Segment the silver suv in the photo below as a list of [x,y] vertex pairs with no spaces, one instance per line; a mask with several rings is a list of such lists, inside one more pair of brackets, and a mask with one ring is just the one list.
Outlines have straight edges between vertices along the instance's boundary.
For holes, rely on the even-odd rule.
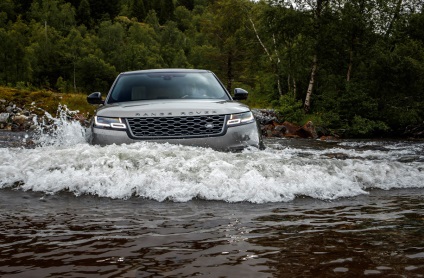
[[142,140],[203,147],[210,147],[217,150],[233,151],[252,146],[262,149],[263,145],[259,126],[248,106],[235,101],[247,98],[247,91],[236,87],[233,98],[212,71],[185,69],[157,69],[126,72],[118,75],[104,101],[100,92],[90,94],[86,100],[91,104],[101,104],[91,124],[89,134],[89,143],[100,145],[130,143],[137,142]]

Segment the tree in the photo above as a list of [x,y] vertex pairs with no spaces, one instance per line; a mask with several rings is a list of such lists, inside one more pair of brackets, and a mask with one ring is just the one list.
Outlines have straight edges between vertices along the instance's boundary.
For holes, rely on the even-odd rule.
[[139,21],[143,20],[147,15],[147,11],[143,0],[133,0],[131,11],[131,16],[136,18],[140,20]]
[[103,92],[107,92],[116,76],[117,72],[114,67],[106,62],[102,59],[90,53],[89,55],[81,59],[77,64],[77,79],[81,81],[81,86],[87,91],[91,92],[98,91]]
[[[275,87],[278,93],[278,98],[290,92],[295,98],[297,95],[297,89],[299,81],[305,73],[303,68],[309,53],[310,52],[308,48],[311,40],[303,34],[308,32],[309,19],[307,15],[292,8],[281,5],[265,5],[261,3],[252,10],[249,20],[251,23],[256,38],[265,54],[264,60],[270,62],[266,64],[266,71],[272,72],[275,77]],[[254,54],[255,60],[258,54]]]
[[93,41],[85,27],[81,27],[79,28],[73,28],[69,33],[63,40],[62,45],[64,46],[64,50],[63,54],[64,58],[64,62],[62,65],[63,71],[63,75],[61,78],[65,77],[64,84],[68,81],[72,86],[74,92],[78,92],[81,85],[77,79],[77,67],[81,62],[81,60],[88,56],[91,53],[96,53],[96,47]]
[[[191,67],[187,60],[184,50],[188,50],[187,48],[186,39],[183,33],[177,28],[177,24],[172,21],[168,21],[166,25],[161,29],[160,36],[160,53],[163,60],[165,64],[163,65],[166,67],[176,68],[180,68]],[[178,45],[180,47],[174,47]]]
[[0,83],[6,84],[15,84],[19,82],[25,82],[29,81],[32,69],[26,54],[26,49],[29,42],[28,37],[29,28],[27,24],[18,18],[16,22],[7,26],[7,28],[0,28]]
[[26,54],[31,65],[32,75],[31,81],[38,85],[42,86],[51,87],[51,85],[56,83],[57,79],[63,74],[60,70],[63,56],[62,55],[62,45],[60,45],[61,37],[60,33],[54,27],[50,27],[47,25],[32,21],[29,26],[29,45],[26,49]]
[[127,62],[126,67],[131,70],[135,70],[153,68],[160,68],[164,63],[162,58],[160,55],[160,50],[159,35],[154,31],[153,27],[147,24],[141,23],[135,23],[129,27],[128,34],[128,46],[124,49],[125,53],[125,59]]
[[70,3],[66,3],[62,0],[42,0],[40,1],[34,1],[31,6],[29,16],[30,18],[47,26],[52,27],[56,30],[61,32],[65,34],[67,32],[76,25],[75,14],[75,9]]
[[0,2],[0,26],[1,26],[7,22],[9,20],[14,20],[15,18],[15,5],[13,1],[11,0],[4,0]]
[[234,0],[225,1],[219,0],[209,6],[207,11],[203,15],[201,32],[205,32],[211,46],[216,47],[219,53],[218,57],[209,57],[210,61],[219,62],[216,66],[218,75],[223,76],[223,80],[226,84],[227,90],[231,91],[233,87],[233,83],[239,79],[243,71],[242,63],[243,57],[248,43],[244,40],[246,32],[248,32],[246,11],[250,2],[246,1]]
[[304,109],[305,113],[309,113],[311,106],[311,96],[315,85],[315,81],[318,68],[318,51],[319,37],[321,30],[321,18],[323,11],[329,0],[316,0],[315,6],[312,6],[313,10],[313,20],[315,39],[315,50],[313,54],[311,70],[310,79],[304,103]]
[[90,13],[94,22],[98,23],[99,22],[110,20],[114,19],[119,13],[119,8],[118,4],[119,0],[106,0],[108,1],[100,0],[89,0],[90,6]]
[[77,11],[77,22],[80,24],[82,24],[88,27],[92,26],[93,23],[91,18],[91,14],[90,5],[88,0],[81,0],[81,1],[79,4]]

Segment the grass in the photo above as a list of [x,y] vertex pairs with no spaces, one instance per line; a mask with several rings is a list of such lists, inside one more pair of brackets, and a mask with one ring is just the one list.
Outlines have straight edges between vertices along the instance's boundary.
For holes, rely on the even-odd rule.
[[85,94],[81,93],[59,93],[47,90],[34,90],[36,91],[0,86],[0,99],[6,100],[6,105],[10,102],[21,108],[36,112],[33,107],[40,108],[54,115],[57,111],[59,105],[66,105],[71,110],[78,110],[80,114],[89,115],[93,115],[96,107],[87,103]]

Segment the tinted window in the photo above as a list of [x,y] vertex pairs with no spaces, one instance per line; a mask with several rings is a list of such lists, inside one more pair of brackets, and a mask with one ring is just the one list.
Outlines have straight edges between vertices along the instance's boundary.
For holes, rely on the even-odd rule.
[[221,99],[228,100],[229,98],[226,92],[216,78],[212,73],[135,73],[129,74],[121,75],[115,84],[107,101],[109,103],[130,101],[160,99]]

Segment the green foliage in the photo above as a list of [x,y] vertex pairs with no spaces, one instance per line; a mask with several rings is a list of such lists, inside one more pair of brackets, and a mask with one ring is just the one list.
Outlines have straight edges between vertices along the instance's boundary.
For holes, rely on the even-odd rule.
[[276,109],[282,117],[284,121],[286,121],[291,122],[296,124],[300,124],[305,116],[302,109],[303,105],[302,101],[296,100],[293,96],[289,95],[285,95],[280,98],[278,102],[275,103],[276,107]]
[[66,3],[62,0],[44,0],[40,1],[33,1],[29,14],[29,18],[34,20],[40,22],[46,26],[52,27],[59,31],[66,33],[69,29],[75,26],[75,9],[70,3]]
[[375,136],[384,133],[388,132],[390,128],[383,122],[381,121],[375,121],[364,118],[360,116],[354,116],[351,125],[349,129],[348,135],[356,137],[366,137]]
[[[289,121],[302,124],[309,120],[328,129],[343,130],[350,136],[371,136],[402,132],[406,126],[420,124],[424,119],[424,3],[393,0],[369,1],[358,0],[346,1],[314,1],[298,0],[294,1],[204,0],[111,0],[107,1],[93,0],[2,0],[0,4],[0,84],[24,88],[41,88],[59,91],[63,97],[71,92],[107,91],[117,74],[122,71],[169,67],[203,68],[214,71],[230,92],[236,87],[243,87],[251,92],[246,103],[255,108],[276,108]],[[311,81],[311,71],[315,56],[317,59],[309,114],[305,114],[302,107]]]
[[78,70],[77,79],[80,80],[82,86],[89,91],[94,92],[94,91],[107,92],[111,84],[116,77],[117,73],[114,67],[95,55],[91,54],[80,60],[76,66]]

